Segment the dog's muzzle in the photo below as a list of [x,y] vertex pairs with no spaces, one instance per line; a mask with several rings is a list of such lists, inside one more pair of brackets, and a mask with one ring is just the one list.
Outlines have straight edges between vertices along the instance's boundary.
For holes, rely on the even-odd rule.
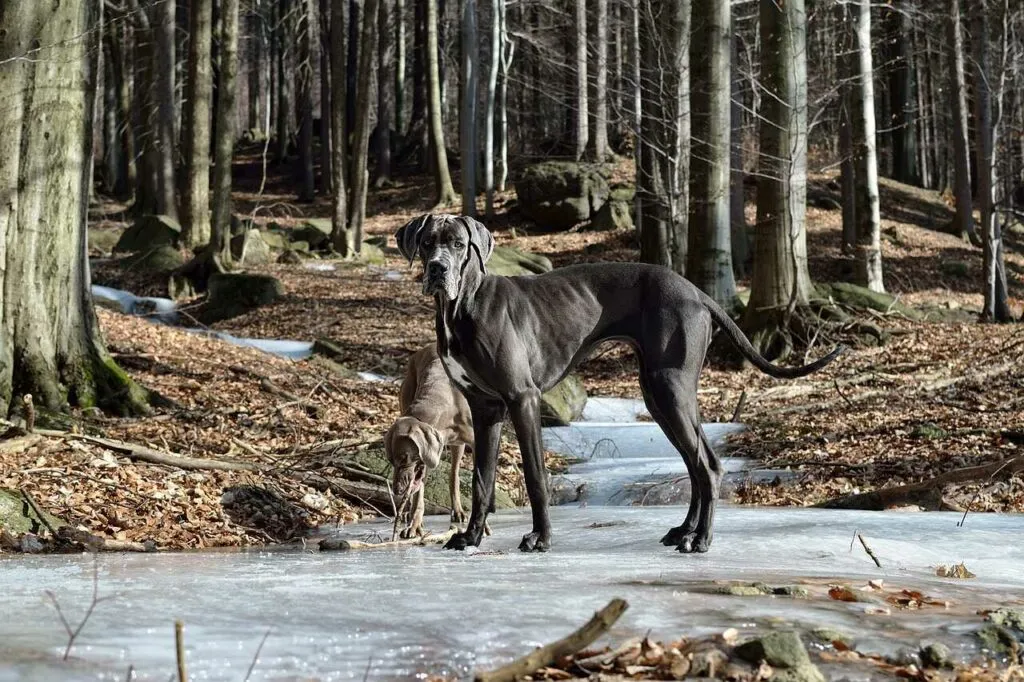
[[423,293],[427,295],[444,294],[450,299],[455,299],[458,288],[457,276],[453,267],[441,260],[432,260],[426,264],[423,279]]

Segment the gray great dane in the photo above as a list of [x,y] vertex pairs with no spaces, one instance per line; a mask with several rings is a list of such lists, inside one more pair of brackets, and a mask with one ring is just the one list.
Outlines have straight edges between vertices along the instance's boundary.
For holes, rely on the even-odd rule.
[[495,477],[501,425],[509,413],[520,447],[526,486],[532,510],[532,531],[524,536],[518,548],[524,551],[547,551],[552,541],[539,415],[541,393],[558,383],[602,341],[619,340],[630,344],[638,355],[640,387],[650,414],[683,457],[692,485],[689,510],[682,524],[670,529],[661,542],[682,552],[706,552],[712,540],[712,526],[723,470],[701,427],[697,398],[698,381],[715,322],[744,356],[765,373],[779,379],[806,376],[827,365],[845,349],[840,346],[821,359],[799,368],[782,368],[769,363],[755,349],[728,315],[695,285],[665,267],[634,263],[578,264],[539,275],[506,277],[488,275],[485,267],[494,247],[491,233],[473,218],[448,215],[424,215],[407,223],[395,233],[399,251],[412,263],[418,255],[424,265],[422,292],[434,298],[437,348],[449,377],[462,390],[470,406],[475,434],[472,512],[466,529],[452,537],[445,548],[458,549],[480,545],[487,514],[494,511]]

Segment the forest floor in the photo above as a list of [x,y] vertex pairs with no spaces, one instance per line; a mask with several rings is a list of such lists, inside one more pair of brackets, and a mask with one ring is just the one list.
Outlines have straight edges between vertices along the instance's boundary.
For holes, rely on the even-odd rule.
[[[317,525],[391,513],[376,477],[352,464],[351,454],[375,446],[398,412],[398,384],[360,379],[351,370],[401,377],[407,355],[433,340],[432,307],[413,282],[417,273],[393,249],[393,232],[408,220],[430,209],[431,184],[428,178],[410,178],[371,193],[366,237],[387,236],[384,266],[317,260],[253,268],[281,279],[287,294],[277,302],[211,327],[237,336],[306,340],[329,338],[340,351],[333,365],[322,360],[292,361],[100,308],[98,315],[111,353],[136,381],[174,402],[136,420],[79,412],[69,433],[35,433],[0,441],[0,488],[24,491],[39,507],[101,537],[173,549],[262,544],[290,539]],[[894,313],[863,313],[891,334],[884,346],[854,349],[821,372],[801,381],[777,382],[752,369],[705,368],[699,398],[705,421],[729,421],[742,394],[746,394],[740,418],[751,429],[734,440],[735,454],[762,460],[767,468],[792,470],[797,476],[766,483],[743,482],[733,494],[735,503],[808,506],[846,495],[925,480],[965,468],[995,464],[984,479],[914,490],[883,505],[973,511],[1024,511],[1024,432],[1024,326],[977,323],[982,253],[943,231],[952,213],[939,195],[885,182],[882,195],[884,269],[887,288],[903,303],[931,311],[920,321]],[[635,234],[585,231],[541,235],[515,210],[512,191],[499,196],[497,215],[487,222],[498,242],[548,256],[556,266],[588,261],[637,260]],[[240,165],[236,212],[287,226],[330,214],[327,199],[297,205],[284,179],[272,177],[261,195],[251,167]],[[626,348],[608,344],[578,369],[590,395],[640,397],[634,357]],[[842,281],[851,263],[840,251],[840,212],[810,207],[808,233],[811,277],[819,282]],[[1013,307],[1019,316],[1024,296],[1024,237],[1007,234],[1007,268]],[[145,461],[154,452],[244,464],[244,470],[184,469]],[[517,502],[525,503],[513,438],[502,443],[501,482]],[[125,228],[125,206],[106,201],[92,210],[92,231],[101,232]],[[125,287],[140,295],[167,295],[141,282],[114,280],[101,264],[94,272],[95,283]],[[807,350],[810,359],[828,351],[820,346]]]

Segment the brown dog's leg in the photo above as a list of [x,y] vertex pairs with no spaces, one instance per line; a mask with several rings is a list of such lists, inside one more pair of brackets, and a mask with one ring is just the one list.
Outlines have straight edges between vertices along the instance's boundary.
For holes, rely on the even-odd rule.
[[462,505],[460,485],[460,470],[461,460],[464,454],[466,446],[464,443],[455,443],[448,446],[451,454],[450,485],[451,513],[451,522],[457,524],[463,524],[466,520],[466,515]]

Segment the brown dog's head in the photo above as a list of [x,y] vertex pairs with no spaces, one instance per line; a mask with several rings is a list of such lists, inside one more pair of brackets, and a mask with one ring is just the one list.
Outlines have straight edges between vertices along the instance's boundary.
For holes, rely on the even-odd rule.
[[403,500],[408,496],[418,491],[422,487],[427,473],[439,465],[442,450],[445,446],[445,439],[442,433],[432,426],[412,417],[405,416],[399,418],[386,433],[384,440],[386,455],[393,468],[393,491],[397,500]]

